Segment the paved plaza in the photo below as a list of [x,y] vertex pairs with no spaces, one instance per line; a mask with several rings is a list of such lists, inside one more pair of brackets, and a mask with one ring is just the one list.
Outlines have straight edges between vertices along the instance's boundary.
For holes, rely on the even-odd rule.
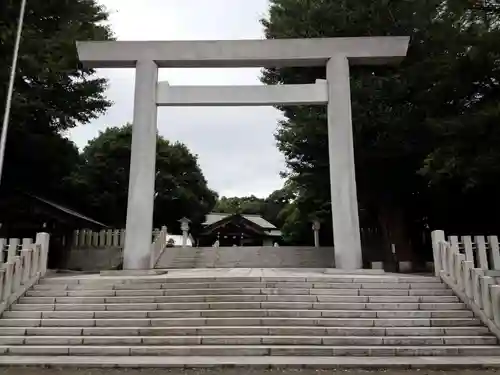
[[450,374],[457,375],[488,375],[499,374],[500,370],[491,369],[447,370],[426,370],[422,369],[408,370],[390,370],[382,369],[376,370],[336,369],[266,369],[236,368],[218,369],[97,369],[80,369],[58,368],[43,369],[37,368],[0,368],[0,375],[124,375],[155,375],[159,374],[174,375],[259,375],[321,375],[334,374],[357,375],[381,374],[390,375],[446,375]]

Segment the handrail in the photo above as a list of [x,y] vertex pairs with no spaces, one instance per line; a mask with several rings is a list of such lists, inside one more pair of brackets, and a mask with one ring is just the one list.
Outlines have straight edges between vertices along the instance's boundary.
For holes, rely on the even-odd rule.
[[[433,231],[433,247],[435,272],[455,293],[458,297],[472,309],[476,316],[482,320],[499,339],[500,337],[500,287],[494,277],[488,276],[488,269],[474,266],[477,264],[485,264],[485,259],[484,254],[480,254],[486,250],[481,247],[481,240],[475,252],[468,249],[462,254],[459,249],[460,243],[456,241],[456,237],[452,237],[447,241],[443,231]],[[479,252],[477,259],[474,256]]]
[[[1,238],[0,243],[0,315],[13,303],[19,299],[23,294],[43,277],[47,271],[47,267],[49,240],[49,233],[38,233],[34,244],[30,238],[23,239],[22,244],[19,244],[19,239],[9,239],[9,244],[7,249],[5,249],[6,240]],[[4,263],[4,253],[8,254]]]
[[160,231],[156,236],[151,246],[151,251],[150,268],[155,268],[156,265],[167,245],[167,227],[163,226]]

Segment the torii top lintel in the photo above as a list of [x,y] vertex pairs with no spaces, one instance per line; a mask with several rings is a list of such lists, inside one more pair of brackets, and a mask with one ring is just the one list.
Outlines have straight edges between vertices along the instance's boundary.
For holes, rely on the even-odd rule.
[[323,66],[334,55],[345,55],[353,65],[365,65],[398,64],[406,55],[410,38],[405,36],[397,37],[371,37],[337,38],[244,40],[196,41],[101,41],[77,42],[78,56],[85,66],[92,68],[134,68],[138,60],[151,60],[156,62],[159,67],[193,68],[214,67],[273,67],[296,66]]

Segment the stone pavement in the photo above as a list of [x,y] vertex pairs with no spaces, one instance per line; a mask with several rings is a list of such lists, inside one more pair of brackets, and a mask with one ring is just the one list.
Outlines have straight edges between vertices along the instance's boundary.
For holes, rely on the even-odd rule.
[[240,369],[236,368],[214,369],[110,369],[102,369],[97,368],[91,369],[45,368],[47,369],[33,368],[0,368],[0,375],[125,375],[156,375],[160,374],[173,375],[325,375],[334,374],[357,375],[381,374],[390,375],[488,375],[500,374],[500,370],[490,369],[462,370],[458,371],[454,370],[387,370],[381,369],[377,370],[335,369],[330,370],[312,369],[256,369],[248,368]]
[[[460,369],[459,374],[467,374],[468,370],[476,368],[483,370],[477,374],[486,373],[484,369],[497,369],[500,374],[500,357],[443,357],[353,357],[310,357],[291,356],[265,357],[199,357],[151,356],[119,357],[103,356],[99,357],[91,356],[33,356],[0,356],[0,372],[10,366],[32,366],[57,368],[64,367],[70,375],[70,370],[78,375],[78,368],[97,368],[110,370],[120,367],[124,372],[136,368],[153,370],[158,367],[164,370],[179,369],[179,373],[189,373],[188,369],[202,368],[206,371],[211,369],[217,373],[232,374],[232,368],[241,368],[235,375],[240,375],[243,370],[250,375],[254,371],[261,372],[286,367],[292,373],[307,369],[316,370],[327,369],[347,372],[351,369],[361,369],[365,372],[376,369],[383,372],[387,369],[393,369],[395,374],[414,369],[414,373],[427,374],[439,369],[450,371]],[[315,373],[311,371],[303,374]]]
[[[286,277],[297,278],[320,277],[344,277],[348,278],[354,276],[361,277],[387,278],[389,276],[406,276],[403,274],[389,273],[382,270],[368,270],[345,271],[332,268],[194,268],[190,269],[168,269],[168,273],[155,275],[148,274],[147,277],[154,278],[217,278],[264,277]],[[128,271],[124,271],[122,276],[119,271],[116,276],[93,274],[54,274],[50,277],[55,277],[85,279],[110,279],[124,277],[128,279],[141,278],[147,275],[142,275],[132,276],[125,273]],[[159,273],[162,269],[156,269]],[[407,276],[414,276],[416,275],[405,275]]]
[[402,274],[397,274],[385,273],[381,270],[363,270],[347,271],[331,268],[244,268],[197,268],[195,269],[170,269],[168,275],[175,277],[277,277],[281,276],[298,277],[317,277],[321,275],[329,276],[334,275],[359,275],[367,276],[371,275],[381,277],[392,275],[403,276]]
[[[349,278],[355,277],[372,278],[375,283],[377,278],[386,278],[392,276],[399,277],[406,276],[403,274],[389,273],[382,270],[358,270],[350,272],[331,268],[195,268],[191,269],[168,269],[168,273],[161,273],[162,269],[157,269],[158,275],[142,273],[131,275],[126,271],[122,271],[102,272],[102,274],[92,273],[54,273],[50,274],[50,278],[60,278],[62,283],[65,280],[77,279],[83,281],[94,281],[126,279],[131,282],[142,279],[146,277],[150,279],[178,279],[183,278],[187,279],[214,278],[243,278],[247,277],[256,278],[276,278],[281,277],[300,280],[313,277],[318,278],[344,277]],[[418,275],[431,277],[434,275]],[[417,276],[415,275],[405,275],[408,276]]]

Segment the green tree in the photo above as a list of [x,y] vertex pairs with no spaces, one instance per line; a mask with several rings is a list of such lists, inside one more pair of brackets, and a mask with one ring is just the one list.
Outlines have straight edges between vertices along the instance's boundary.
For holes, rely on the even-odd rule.
[[[127,125],[123,127],[111,127],[100,133],[98,137],[90,141],[83,153],[85,162],[73,177],[73,181],[83,195],[89,197],[89,204],[86,212],[92,212],[92,216],[109,225],[120,227],[125,226],[132,136],[132,125]],[[180,143],[171,143],[158,135],[157,147],[155,191],[158,193],[155,199],[154,222],[155,226],[165,225],[172,230],[177,230],[179,226],[178,220],[186,216],[196,225],[204,221],[204,216],[214,207],[217,196],[209,187],[198,164],[196,156],[192,155],[186,146]]]
[[284,225],[286,218],[287,209],[292,203],[295,197],[292,187],[285,184],[284,188],[273,191],[264,201],[262,216],[269,221],[275,225],[280,229]]
[[294,197],[293,191],[289,186],[285,186],[284,188],[274,191],[266,198],[259,198],[254,196],[240,197],[221,197],[217,202],[214,209],[215,212],[233,214],[256,214],[261,216],[279,228],[282,227],[286,219],[284,212],[285,208],[290,205]]
[[232,214],[255,214],[262,215],[264,211],[265,200],[252,195],[253,196],[241,197],[227,197],[223,196],[218,200],[214,209],[216,212]]
[[[471,126],[481,112],[485,117],[483,123],[498,123],[498,113],[492,104],[484,113],[476,103],[499,103],[498,90],[500,80],[498,76],[498,13],[473,8],[468,0],[445,1],[439,0],[396,2],[384,0],[375,0],[368,3],[360,0],[335,1],[272,0],[268,18],[263,21],[267,38],[385,36],[410,35],[411,41],[408,56],[400,67],[351,67],[351,79],[356,172],[362,222],[374,216],[388,244],[395,243],[400,252],[410,254],[416,241],[412,233],[421,231],[425,220],[442,226],[454,218],[431,216],[433,212],[443,211],[444,207],[435,190],[427,186],[434,173],[443,177],[447,172],[440,165],[454,164],[451,156],[459,145],[448,137],[448,123],[468,130],[457,137],[467,145],[467,131],[477,135],[476,139],[489,136],[479,127]],[[296,185],[298,194],[292,216],[295,221],[308,221],[311,215],[322,219],[325,230],[331,227],[327,134],[325,109],[314,107],[282,108],[287,119],[281,123],[276,135],[280,149],[285,155],[289,169],[289,177]],[[271,84],[310,83],[325,76],[325,68],[283,68],[264,71],[263,82]],[[491,146],[482,151],[483,143],[476,143],[474,148],[491,161]],[[455,190],[461,191],[462,181],[453,181]],[[443,137],[452,143],[451,149],[443,146]],[[490,166],[498,165],[494,160]]]
[[[81,68],[74,45],[76,40],[106,40],[112,37],[110,29],[103,24],[109,15],[95,0],[73,0],[69,1],[30,1],[27,6],[19,57],[7,144],[2,189],[14,188],[54,197],[60,201],[66,196],[70,198],[71,194],[66,191],[65,179],[78,163],[79,156],[75,145],[63,137],[65,131],[78,125],[87,123],[104,112],[111,103],[103,97],[106,81],[92,76],[93,70]],[[20,5],[20,0],[0,1],[0,115],[2,119]]]
[[500,3],[493,1],[477,1],[471,9],[467,3],[456,2],[451,9],[455,26],[464,32],[461,42],[467,52],[454,61],[452,73],[460,77],[459,84],[452,82],[451,77],[443,83],[446,91],[457,93],[452,99],[455,106],[455,112],[448,112],[438,121],[432,119],[436,145],[426,158],[420,173],[428,179],[433,193],[432,202],[435,207],[434,220],[439,226],[454,232],[482,233],[496,231],[499,221],[495,215],[484,215],[484,206],[496,211],[500,206],[500,200],[497,193],[500,188],[500,154],[497,145],[500,140],[500,130],[497,125],[500,119],[500,46],[498,42],[500,35]]

